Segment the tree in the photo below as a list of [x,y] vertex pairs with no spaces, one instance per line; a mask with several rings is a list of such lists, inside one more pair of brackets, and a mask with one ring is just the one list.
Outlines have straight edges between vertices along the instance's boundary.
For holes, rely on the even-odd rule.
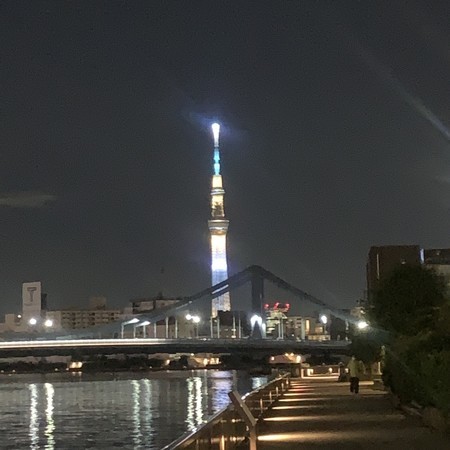
[[434,328],[440,309],[446,302],[446,285],[444,279],[433,270],[418,266],[403,265],[396,269],[387,277],[381,280],[369,303],[368,311],[371,321],[375,322],[378,326],[392,333],[413,336],[420,332],[430,331]]

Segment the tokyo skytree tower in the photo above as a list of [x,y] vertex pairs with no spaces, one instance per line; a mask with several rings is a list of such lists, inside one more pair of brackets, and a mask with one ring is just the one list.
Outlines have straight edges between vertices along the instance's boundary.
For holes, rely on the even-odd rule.
[[[226,247],[226,240],[229,223],[229,220],[225,218],[224,203],[224,196],[225,192],[223,188],[222,177],[220,170],[220,163],[219,140],[220,126],[217,122],[211,125],[214,138],[214,173],[212,177],[211,202],[211,218],[208,222],[210,234],[211,260],[211,266],[212,284],[213,286],[228,278],[227,258]],[[229,292],[212,299],[212,317],[216,317],[219,310],[229,311],[231,308]]]

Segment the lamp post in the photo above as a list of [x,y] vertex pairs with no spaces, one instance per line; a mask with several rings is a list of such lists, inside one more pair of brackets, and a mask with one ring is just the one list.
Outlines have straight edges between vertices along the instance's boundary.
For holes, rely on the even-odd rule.
[[369,325],[365,320],[361,320],[357,322],[357,328],[360,330],[364,330],[368,328]]
[[201,320],[200,316],[196,315],[187,314],[186,316],[186,320],[191,321],[194,323],[195,327],[195,337],[197,338],[200,336],[198,335],[199,331],[198,332],[199,325],[198,325],[201,321]]
[[327,333],[328,316],[326,314],[322,314],[319,319],[320,319],[320,321],[323,325],[323,330],[325,336]]
[[143,338],[146,338],[146,329],[147,325],[151,324],[149,323],[151,322],[147,320],[143,322],[138,325],[143,327]]
[[239,310],[238,323],[238,336],[240,340],[242,338],[242,334],[241,319],[240,311]]

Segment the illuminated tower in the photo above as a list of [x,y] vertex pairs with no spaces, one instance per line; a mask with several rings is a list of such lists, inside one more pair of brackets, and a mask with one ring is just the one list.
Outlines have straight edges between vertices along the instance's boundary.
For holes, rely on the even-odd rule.
[[[226,247],[226,238],[229,222],[225,217],[223,196],[225,192],[223,188],[222,177],[220,173],[220,163],[219,140],[220,124],[214,123],[212,128],[214,139],[214,174],[212,178],[211,201],[211,218],[208,222],[210,232],[211,250],[211,266],[212,284],[213,286],[228,278]],[[217,311],[222,310],[227,311],[231,309],[229,292],[213,299],[212,304],[212,317],[217,316]]]

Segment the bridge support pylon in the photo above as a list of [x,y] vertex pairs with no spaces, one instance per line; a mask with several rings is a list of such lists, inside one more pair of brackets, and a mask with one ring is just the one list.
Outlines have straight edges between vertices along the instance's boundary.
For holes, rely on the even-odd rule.
[[264,337],[265,323],[264,310],[263,306],[264,302],[264,279],[262,275],[259,271],[253,271],[251,278],[251,294],[252,298],[251,305],[251,315],[260,317],[261,320],[255,322],[252,328],[251,338],[260,338]]

